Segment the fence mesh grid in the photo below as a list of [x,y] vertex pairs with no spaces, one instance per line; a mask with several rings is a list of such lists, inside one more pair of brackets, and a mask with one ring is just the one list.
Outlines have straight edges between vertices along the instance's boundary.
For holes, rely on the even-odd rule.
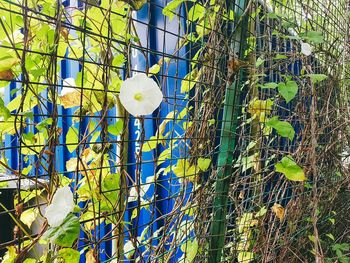
[[348,197],[348,135],[349,11],[348,1],[210,0],[195,1],[177,0],[69,0],[2,0],[0,4],[0,119],[1,146],[0,173],[0,221],[3,225],[0,235],[0,256],[3,262],[281,262],[348,262],[348,205],[344,199]]

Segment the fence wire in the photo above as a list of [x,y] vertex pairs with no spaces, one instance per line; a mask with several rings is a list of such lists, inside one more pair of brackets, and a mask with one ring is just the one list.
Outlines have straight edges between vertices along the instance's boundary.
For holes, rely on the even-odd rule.
[[348,120],[349,26],[349,5],[346,1],[210,0],[197,1],[175,0],[90,0],[86,1],[66,0],[2,0],[0,4],[0,119],[1,146],[0,173],[0,221],[3,225],[0,236],[0,256],[3,262],[307,262],[347,262],[349,250],[347,215],[349,140]]

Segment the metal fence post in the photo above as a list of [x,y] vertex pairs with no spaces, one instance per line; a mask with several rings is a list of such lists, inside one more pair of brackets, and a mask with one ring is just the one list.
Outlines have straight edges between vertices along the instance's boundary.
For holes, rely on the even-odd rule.
[[[234,157],[234,153],[236,142],[236,136],[237,120],[240,110],[239,106],[240,83],[241,85],[243,75],[241,73],[231,85],[227,85],[225,95],[225,101],[222,120],[218,161],[218,171],[215,190],[215,195],[213,205],[213,218],[210,231],[209,252],[209,263],[214,263],[221,262],[222,250],[224,245],[226,224],[227,200],[230,179],[232,172],[231,167]],[[234,30],[231,42],[231,46],[238,55],[238,59],[243,59],[246,37],[247,21],[247,17],[245,13],[248,1],[244,0],[236,0],[235,2],[230,4],[230,10],[231,8],[235,11],[236,26]]]

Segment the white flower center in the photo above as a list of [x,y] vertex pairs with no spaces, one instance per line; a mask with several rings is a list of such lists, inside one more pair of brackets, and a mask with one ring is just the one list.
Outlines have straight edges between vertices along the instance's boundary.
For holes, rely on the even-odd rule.
[[143,99],[143,97],[141,93],[139,92],[137,93],[135,93],[134,98],[134,99],[138,101],[142,101]]

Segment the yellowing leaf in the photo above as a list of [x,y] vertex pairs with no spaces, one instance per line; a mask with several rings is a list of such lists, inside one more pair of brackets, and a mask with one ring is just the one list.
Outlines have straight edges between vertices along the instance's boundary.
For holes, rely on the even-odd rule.
[[58,257],[62,258],[64,261],[65,262],[74,263],[78,263],[80,258],[80,254],[79,251],[75,250],[71,248],[63,248],[58,251]]
[[165,162],[167,158],[168,160],[171,156],[171,149],[168,148],[166,149],[160,154],[158,158],[157,165],[159,165]]
[[81,102],[81,93],[79,90],[75,90],[72,88],[71,87],[72,91],[63,95],[59,96],[61,106],[62,105],[65,109],[70,108],[78,106],[80,106]]
[[181,249],[184,253],[185,262],[190,263],[192,263],[195,258],[196,254],[197,256],[199,246],[198,243],[197,239],[196,238],[191,241],[192,240],[187,240],[187,242],[181,245]]
[[254,254],[253,252],[243,251],[244,252],[239,252],[238,255],[237,259],[239,263],[247,263],[252,262],[254,258]]
[[150,69],[149,67],[149,72],[148,76],[154,75],[158,74],[161,68],[159,64],[154,64]]
[[273,104],[273,101],[269,99],[265,100],[254,99],[249,103],[248,108],[248,113],[252,114],[250,115],[255,115],[260,116],[258,115],[264,114],[266,115],[271,113],[272,108]]
[[276,171],[284,174],[288,180],[295,181],[303,181],[307,180],[307,179],[302,168],[296,164],[291,156],[287,156],[282,158],[281,162],[277,163],[275,166]]
[[176,166],[173,169],[174,174],[178,177],[181,178],[185,178],[193,183],[195,180],[196,173],[198,173],[198,169],[197,171],[196,166],[190,164],[188,160],[184,159],[178,159]]
[[20,219],[24,224],[28,226],[28,228],[30,228],[32,224],[35,220],[37,218],[38,212],[38,208],[31,208],[27,210],[26,210],[21,214]]
[[19,63],[21,61],[17,58],[14,58],[10,56],[6,56],[1,58],[0,59],[0,72],[6,71],[10,69],[15,65]]
[[33,136],[32,140],[27,139],[23,138],[23,142],[21,143],[22,149],[22,154],[27,155],[34,155],[39,153],[43,150],[45,143],[44,134],[42,133],[38,133]]
[[182,81],[181,84],[180,92],[182,93],[189,92],[195,85],[198,81],[200,76],[200,72],[196,69],[194,69],[194,70],[187,74]]
[[8,248],[7,246],[7,251],[2,259],[2,263],[14,263],[17,256],[16,249],[14,246],[9,246]]
[[237,222],[238,230],[240,234],[248,231],[250,227],[255,226],[259,223],[258,222],[257,220],[253,218],[253,213],[245,213],[237,219]]
[[211,163],[211,159],[202,158],[198,158],[197,164],[199,169],[202,171],[206,171],[209,167]]
[[161,142],[160,139],[162,138],[158,138],[155,136],[151,136],[150,139],[144,142],[142,149],[143,152],[148,152],[156,148],[159,143]]
[[79,141],[78,136],[78,131],[75,127],[71,126],[68,131],[66,135],[66,143],[67,148],[71,154],[77,147],[78,141]]
[[133,242],[131,240],[127,241],[124,245],[124,250],[125,256],[127,259],[131,259],[133,255],[135,252],[135,248]]
[[274,214],[275,212],[275,214],[279,219],[280,221],[284,221],[283,220],[285,216],[285,209],[279,204],[275,203],[272,207],[271,209]]

